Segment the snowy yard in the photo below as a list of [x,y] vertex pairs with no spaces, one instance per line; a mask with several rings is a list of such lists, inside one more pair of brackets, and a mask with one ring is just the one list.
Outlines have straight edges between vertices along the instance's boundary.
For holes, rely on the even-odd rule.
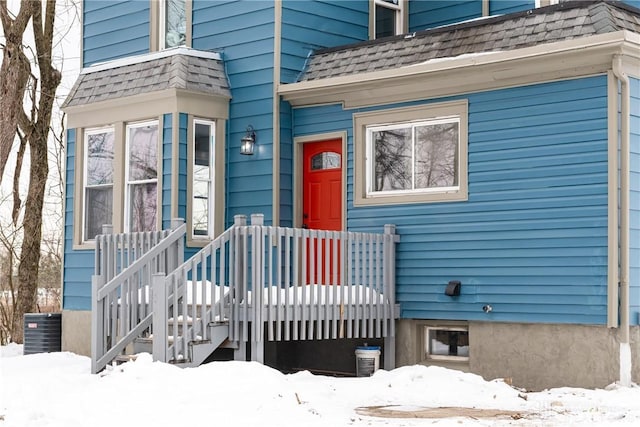
[[216,362],[192,369],[182,369],[166,364],[152,362],[150,355],[143,354],[137,360],[95,375],[90,374],[90,359],[69,353],[57,353],[22,356],[21,346],[0,347],[0,427],[62,427],[139,426],[168,427],[205,425],[218,426],[336,427],[345,426],[495,426],[640,425],[640,386],[628,388],[612,386],[607,390],[592,390],[565,388],[532,393],[516,390],[500,380],[486,381],[479,376],[441,368],[417,366],[399,368],[390,372],[380,370],[372,378],[335,378],[313,375],[307,372],[287,375],[253,362]]

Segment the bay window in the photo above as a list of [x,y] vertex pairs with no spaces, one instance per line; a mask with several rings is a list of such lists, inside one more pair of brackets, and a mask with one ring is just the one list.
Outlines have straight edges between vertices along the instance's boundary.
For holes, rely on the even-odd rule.
[[150,121],[141,123],[127,125],[126,136],[126,167],[125,210],[125,231],[129,232],[148,231],[156,230],[158,214],[158,145],[159,141],[158,134],[158,121]]
[[214,194],[215,136],[215,123],[210,121],[194,119],[192,163],[192,172],[193,182],[191,203],[192,239],[207,239],[213,237]]
[[114,171],[114,128],[86,129],[84,136],[84,190],[83,241],[94,240],[95,236],[102,233],[102,224],[112,224]]

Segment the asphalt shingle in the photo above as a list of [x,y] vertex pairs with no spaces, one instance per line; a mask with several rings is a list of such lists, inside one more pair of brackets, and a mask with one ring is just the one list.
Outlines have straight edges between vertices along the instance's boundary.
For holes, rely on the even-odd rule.
[[206,94],[230,96],[229,84],[225,74],[223,64],[221,60],[177,53],[166,57],[106,69],[102,68],[97,71],[85,73],[80,75],[62,107],[82,105],[173,88],[187,90]]
[[396,68],[421,63],[432,59],[454,57],[465,54],[510,50],[623,30],[640,33],[640,10],[616,1],[603,0],[598,2],[590,1],[570,1],[547,7],[422,31],[409,35],[399,36],[364,42],[341,47],[319,50],[312,54],[298,81],[309,81]]

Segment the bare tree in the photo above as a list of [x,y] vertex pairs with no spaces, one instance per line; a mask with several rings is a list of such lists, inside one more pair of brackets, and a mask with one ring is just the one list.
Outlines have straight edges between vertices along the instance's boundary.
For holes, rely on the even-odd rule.
[[[22,314],[34,311],[37,303],[37,291],[42,239],[42,217],[47,179],[49,170],[48,145],[56,89],[61,82],[61,72],[54,67],[52,56],[56,10],[56,0],[27,1],[21,2],[18,14],[12,17],[5,0],[0,0],[0,16],[5,37],[2,66],[0,72],[0,89],[2,93],[0,108],[2,112],[0,126],[0,171],[4,174],[9,152],[17,136],[20,142],[14,178],[14,200],[13,219],[14,225],[18,220],[21,203],[18,186],[23,158],[28,147],[29,159],[29,183],[22,218],[22,238],[17,270],[17,296],[10,333],[11,339],[16,342],[22,342]],[[30,22],[35,46],[33,58],[29,61],[23,41],[24,34]]]
[[5,42],[2,46],[3,58],[0,70],[0,115],[0,184],[4,175],[5,167],[15,140],[18,127],[19,116],[23,113],[23,97],[31,72],[31,66],[28,58],[23,49],[23,40],[25,31],[30,21],[37,2],[26,1],[20,3],[20,10],[16,16],[12,17],[8,9],[7,0],[0,0],[0,16]]

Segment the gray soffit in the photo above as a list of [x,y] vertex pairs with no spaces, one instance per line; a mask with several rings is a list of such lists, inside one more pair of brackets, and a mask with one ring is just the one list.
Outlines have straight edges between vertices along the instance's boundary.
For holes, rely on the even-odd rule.
[[109,63],[102,64],[94,71],[90,68],[84,71],[78,78],[64,103],[62,108],[87,104],[171,89],[177,89],[200,93],[206,95],[213,95],[231,97],[228,81],[226,77],[222,60],[188,54],[177,53],[172,55],[135,63],[116,66],[109,68]]
[[397,68],[418,64],[431,60],[491,52],[505,51],[624,30],[640,34],[640,10],[622,3],[610,1],[569,1],[555,5],[512,14],[482,19],[413,33],[334,48],[318,50],[310,56],[305,70],[298,81],[310,81]]

